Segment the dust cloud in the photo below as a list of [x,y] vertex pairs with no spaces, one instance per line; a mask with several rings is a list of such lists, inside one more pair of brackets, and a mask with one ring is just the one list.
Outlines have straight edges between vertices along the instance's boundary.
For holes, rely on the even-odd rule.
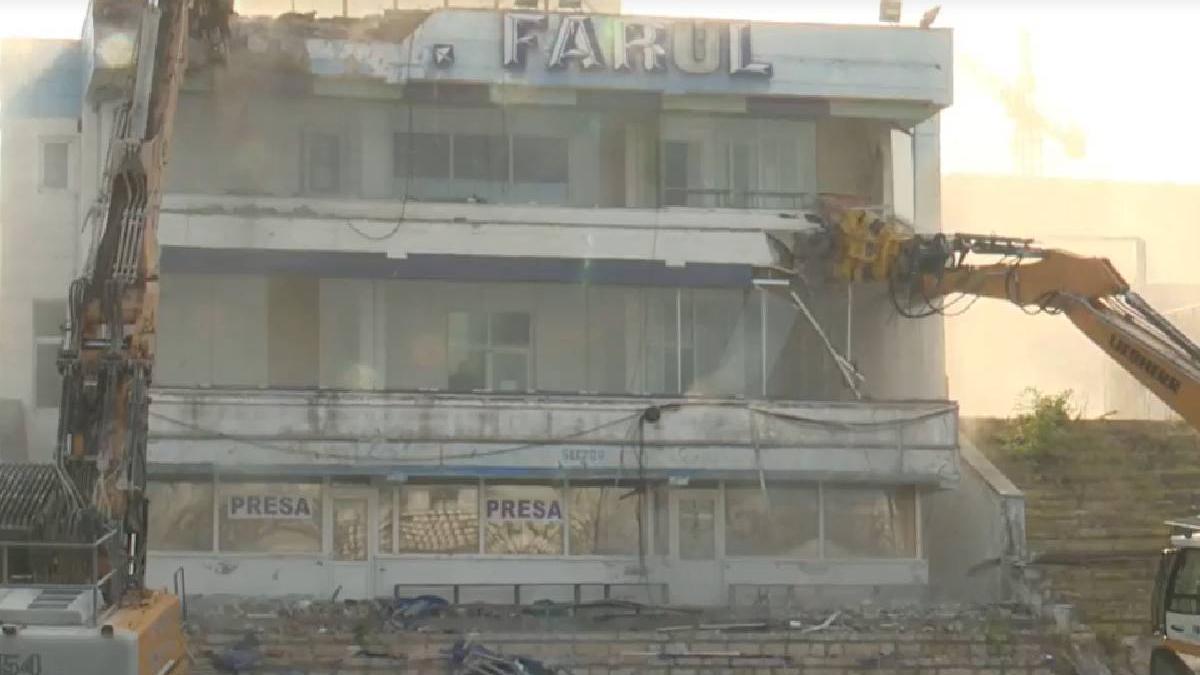
[[[1194,262],[1195,251],[1200,249],[1200,229],[1188,224],[1188,216],[1200,210],[1200,186],[963,174],[943,177],[943,229],[949,232],[976,232],[1035,237],[1044,245],[1083,254],[1108,257],[1137,292],[1194,339],[1200,338],[1200,269]],[[1023,391],[1030,386],[1048,393],[1071,389],[1085,416],[1164,419],[1171,414],[1062,316],[1027,316],[1020,308],[1000,302],[983,300],[961,315],[946,319],[947,367],[951,397],[959,401],[966,416],[1005,416],[1011,414]]]

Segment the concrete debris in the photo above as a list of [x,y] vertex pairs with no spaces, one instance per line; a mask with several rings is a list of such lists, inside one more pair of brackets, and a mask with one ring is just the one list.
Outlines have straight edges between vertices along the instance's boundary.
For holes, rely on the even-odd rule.
[[447,654],[447,661],[453,675],[515,675],[519,674],[538,675],[554,675],[563,671],[550,667],[540,661],[530,658],[518,656],[514,657],[506,656],[473,642],[467,640],[456,642]]

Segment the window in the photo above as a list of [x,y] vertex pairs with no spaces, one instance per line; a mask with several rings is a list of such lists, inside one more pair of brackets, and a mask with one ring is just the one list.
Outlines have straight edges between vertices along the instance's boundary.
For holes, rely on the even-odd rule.
[[513,136],[513,182],[544,183],[569,183],[568,141],[564,138],[529,136]]
[[220,523],[219,547],[221,551],[232,552],[304,553],[319,553],[322,549],[321,485],[316,483],[260,482],[230,482],[220,484]]
[[669,496],[668,487],[659,485],[653,489],[653,516],[654,520],[653,539],[655,554],[665,556],[670,554],[670,523]]
[[1200,549],[1183,549],[1180,553],[1182,559],[1178,564],[1171,583],[1168,601],[1168,611],[1172,613],[1195,615],[1200,614]]
[[380,551],[386,553],[477,553],[479,549],[479,491],[477,485],[448,484],[410,485],[398,489],[398,508],[396,516],[396,546],[391,546],[392,510],[393,488],[385,488],[381,491],[380,504]]
[[814,486],[771,487],[765,495],[759,486],[726,487],[726,553],[731,556],[767,556],[798,559],[816,559],[820,557],[819,490]]
[[211,551],[213,546],[213,509],[214,485],[211,480],[156,480],[148,482],[147,495],[152,513],[148,535],[149,549],[164,551]]
[[454,179],[504,183],[508,182],[508,142],[506,137],[469,134],[456,134],[453,139],[453,175]]
[[684,206],[688,205],[689,169],[690,165],[689,161],[690,143],[670,141],[663,144],[663,205],[668,206]]
[[484,508],[486,524],[484,553],[496,554],[559,555],[563,554],[563,510],[558,487],[539,485],[487,485]]
[[679,558],[686,560],[710,560],[716,557],[716,493],[712,491],[685,490],[681,492],[678,498],[679,544]]
[[571,487],[568,514],[570,521],[570,554],[575,555],[625,555],[638,553],[639,527],[638,505],[640,501],[637,488],[604,486],[600,487]]
[[429,200],[462,201],[472,199],[495,202],[537,202],[560,203],[567,201],[567,185],[569,180],[568,141],[567,137],[470,133],[420,133],[395,133],[393,144],[393,161],[396,194]]
[[330,194],[339,192],[341,187],[341,156],[340,139],[336,134],[313,132],[306,135],[306,146],[305,185],[306,191],[311,193]]
[[451,165],[450,154],[451,143],[449,134],[421,133],[406,134],[400,133],[394,135],[394,172],[397,179],[402,179],[399,187],[403,190],[403,178],[411,173],[411,177],[439,179],[449,179],[451,175],[450,170]]
[[449,388],[454,391],[486,390],[499,391],[526,391],[530,389],[531,375],[530,371],[531,319],[527,312],[450,312],[448,319]]
[[825,558],[836,559],[869,558],[916,558],[916,502],[915,489],[911,487],[853,487],[828,485],[823,488],[826,526]]
[[35,400],[38,408],[53,408],[58,407],[61,395],[61,377],[57,368],[57,361],[62,338],[61,327],[66,315],[66,302],[61,300],[35,300],[33,304],[33,336],[35,356]]
[[44,141],[41,146],[41,165],[40,186],[45,189],[62,190],[69,188],[69,169],[70,141]]

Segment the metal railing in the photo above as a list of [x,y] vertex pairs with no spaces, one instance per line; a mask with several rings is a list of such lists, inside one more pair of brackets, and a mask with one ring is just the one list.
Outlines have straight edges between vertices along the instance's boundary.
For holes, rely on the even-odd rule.
[[[95,626],[99,612],[104,602],[104,588],[113,578],[117,570],[112,569],[100,576],[100,550],[115,537],[116,531],[112,530],[92,542],[53,542],[0,540],[0,587],[12,587],[31,588],[43,590],[63,590],[90,591],[92,598],[89,626]],[[31,579],[28,583],[12,583],[10,550],[19,550],[67,553],[76,552],[90,552],[90,570],[85,581],[78,583],[41,583]]]

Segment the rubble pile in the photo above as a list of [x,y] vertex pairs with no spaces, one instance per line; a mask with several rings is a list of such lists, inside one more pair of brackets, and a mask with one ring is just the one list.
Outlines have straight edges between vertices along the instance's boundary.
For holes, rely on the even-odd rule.
[[783,674],[836,666],[842,672],[899,668],[956,669],[963,674],[1004,669],[1033,675],[1050,675],[1059,643],[1032,613],[1019,606],[876,607],[867,603],[852,610],[777,613],[754,608],[700,610],[614,601],[583,603],[540,603],[526,606],[454,605],[435,595],[391,600],[324,602],[301,599],[196,598],[189,604],[190,629],[202,666],[218,671],[223,663],[245,663],[241,672],[366,673],[488,673],[533,672],[533,663],[544,672],[653,672],[684,668],[698,672],[761,669]]

